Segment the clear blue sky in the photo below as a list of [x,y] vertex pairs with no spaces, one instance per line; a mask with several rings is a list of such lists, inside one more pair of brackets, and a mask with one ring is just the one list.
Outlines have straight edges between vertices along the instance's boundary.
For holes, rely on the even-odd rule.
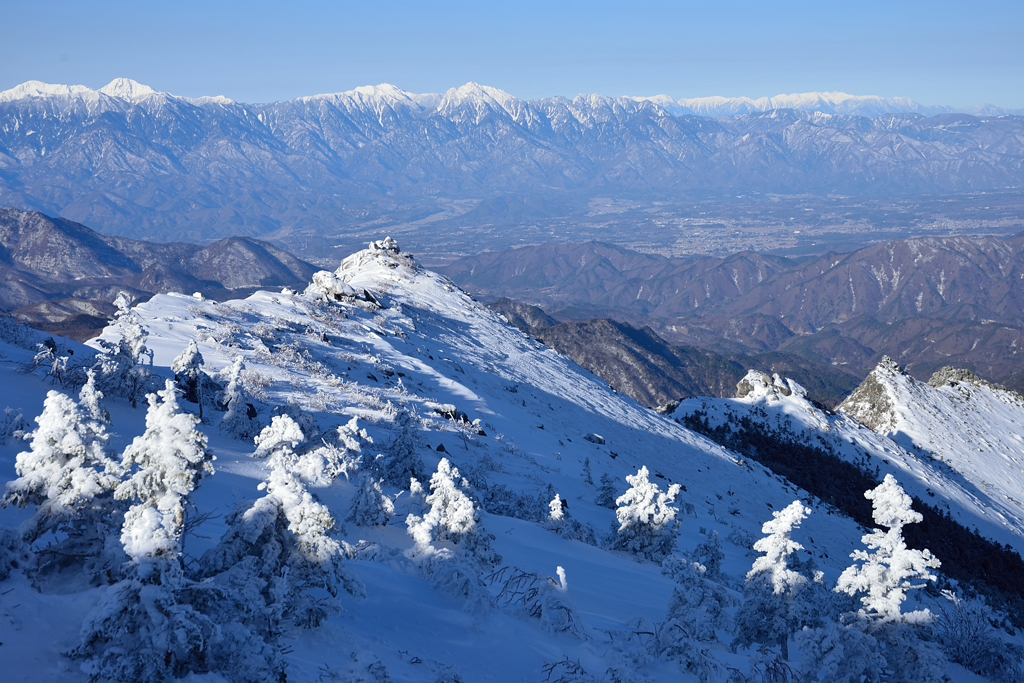
[[436,92],[471,81],[496,86],[524,98],[599,92],[608,95],[733,96],[831,90],[912,98],[926,104],[966,105],[984,103],[1024,109],[1024,0],[954,2],[885,0],[790,2],[783,0],[718,0],[662,2],[533,2],[403,2],[231,2],[7,0],[0,11],[4,26],[0,43],[0,90],[30,79],[98,87],[122,75],[162,90],[189,96],[221,94],[243,102],[263,102],[387,82],[413,92]]

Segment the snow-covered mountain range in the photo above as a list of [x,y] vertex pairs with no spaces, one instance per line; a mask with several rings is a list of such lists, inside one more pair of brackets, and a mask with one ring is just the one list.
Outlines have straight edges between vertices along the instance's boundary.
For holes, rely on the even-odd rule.
[[[962,107],[924,105],[905,97],[858,96],[840,92],[810,92],[756,98],[711,96],[674,100],[667,95],[606,97],[601,95],[581,96],[577,99],[593,102],[649,102],[675,115],[691,115],[713,117],[726,117],[785,109],[790,109],[830,114],[875,117],[887,114],[919,113],[927,116],[945,113],[961,113],[990,116],[1024,113],[987,104]],[[343,92],[302,97],[299,101],[329,100],[355,108],[405,108],[425,114],[431,110],[442,111],[450,110],[471,99],[477,107],[489,100],[511,114],[523,101],[499,89],[474,83],[451,89],[444,93],[410,93],[390,84],[384,83],[376,86],[364,86]],[[136,104],[154,97],[168,97],[196,103],[234,104],[233,100],[222,96],[182,97],[159,91],[128,78],[117,78],[102,88],[93,89],[80,85],[62,85],[30,80],[0,93],[0,102],[56,96],[81,98],[98,102],[103,96]]]
[[[99,385],[111,394],[100,402],[87,390],[79,410],[63,399],[89,427],[74,434],[117,451],[132,443],[115,499],[91,492],[127,530],[145,523],[172,536],[115,533],[93,560],[51,561],[69,538],[53,514],[57,490],[38,495],[27,509],[0,510],[0,525],[23,532],[56,523],[57,533],[23,547],[18,533],[0,533],[0,641],[4,652],[18,652],[8,671],[26,680],[87,680],[89,671],[118,680],[191,675],[197,680],[556,681],[760,680],[768,670],[804,671],[825,682],[839,666],[915,681],[975,681],[974,673],[945,661],[943,622],[900,614],[903,596],[885,588],[880,595],[895,603],[849,600],[827,589],[855,576],[849,558],[864,530],[835,509],[758,463],[616,393],[607,384],[504,322],[448,280],[419,266],[389,238],[346,258],[335,272],[317,272],[305,293],[261,291],[245,299],[218,303],[171,293],[128,309],[90,347],[74,346],[78,367],[89,366],[92,354],[102,350]],[[33,365],[32,332],[3,322],[6,415],[0,470],[11,491],[32,490],[21,434],[32,426],[16,418],[38,415],[50,388],[75,394],[65,349],[43,345]],[[850,420],[813,412],[796,385],[769,378],[746,393],[745,401],[792,406],[810,430],[856,439],[896,461],[900,447]],[[888,469],[915,491],[927,484],[956,519],[974,520],[997,493],[969,489],[976,474],[898,465]],[[196,462],[214,473],[188,479],[192,471],[179,459],[171,488],[147,504],[142,491],[166,481],[153,474],[187,435]],[[1021,546],[1012,504],[977,519],[982,534]],[[896,536],[916,521],[892,483],[877,488]],[[1012,637],[986,625],[983,652],[1013,656]],[[354,595],[336,596],[309,583],[330,567]],[[126,398],[167,380],[171,389],[133,409]],[[258,572],[283,546],[297,548],[276,575]],[[904,608],[939,608],[948,603],[915,590]],[[74,445],[31,437],[32,458]],[[771,608],[792,615],[767,634],[757,629]],[[906,547],[888,546],[898,559],[937,563]],[[829,616],[863,605],[858,627]],[[1016,675],[1013,659],[974,667]],[[39,430],[63,430],[61,422],[40,417]],[[238,437],[268,426],[256,441]],[[55,483],[64,496],[76,478]],[[206,406],[205,424],[190,416]]]
[[125,78],[98,89],[30,82],[0,93],[0,204],[44,211],[135,238],[209,239],[240,234],[294,240],[335,240],[384,224],[407,224],[407,231],[427,230],[436,221],[483,230],[492,224],[587,215],[590,199],[620,195],[646,202],[758,193],[879,197],[1008,190],[1022,186],[1022,118],[998,111],[939,112],[900,99],[862,98],[829,93],[748,100],[684,100],[593,95],[526,101],[492,87],[471,83],[440,94],[415,95],[386,84],[268,104],[241,104],[222,97],[185,98],[159,92]]

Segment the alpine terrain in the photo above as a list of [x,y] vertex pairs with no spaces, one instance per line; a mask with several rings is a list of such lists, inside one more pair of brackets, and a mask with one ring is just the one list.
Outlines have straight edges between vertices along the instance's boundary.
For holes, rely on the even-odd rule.
[[[0,318],[4,413],[0,466],[6,485],[0,519],[0,657],[10,680],[383,681],[937,681],[1020,680],[1022,515],[1015,432],[1023,417],[1019,396],[953,370],[922,386],[886,360],[835,414],[813,406],[798,383],[754,372],[741,379],[738,399],[693,399],[661,412],[646,408],[521,331],[403,251],[389,237],[345,258],[335,271],[316,271],[304,288],[267,289],[218,302],[188,293],[157,293],[142,304],[118,295],[111,324],[87,345],[57,340]],[[103,97],[84,94],[82,107],[106,106]]]

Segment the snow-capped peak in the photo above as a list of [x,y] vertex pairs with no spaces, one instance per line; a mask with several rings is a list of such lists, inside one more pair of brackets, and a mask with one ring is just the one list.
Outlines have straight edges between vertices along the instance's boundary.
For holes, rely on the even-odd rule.
[[98,91],[102,94],[134,103],[138,103],[155,95],[162,94],[150,87],[128,78],[116,78]]
[[95,90],[83,85],[71,85],[51,84],[38,81],[28,81],[8,90],[0,92],[0,102],[11,102],[24,99],[56,97],[61,98],[80,98],[92,101],[98,100],[101,95],[135,104],[162,93],[128,78],[117,78],[99,90]]
[[26,82],[7,90],[0,92],[0,102],[11,102],[30,98],[59,97],[69,97],[95,95],[96,91],[81,85],[70,85],[51,84],[33,80]]
[[528,108],[525,102],[506,92],[496,88],[479,84],[474,82],[470,82],[460,87],[449,89],[442,97],[437,107],[437,111],[443,115],[450,116],[457,110],[466,107],[474,108],[477,114],[476,122],[480,121],[486,111],[491,110],[501,110],[505,112],[515,120],[520,121],[525,114],[529,119]]

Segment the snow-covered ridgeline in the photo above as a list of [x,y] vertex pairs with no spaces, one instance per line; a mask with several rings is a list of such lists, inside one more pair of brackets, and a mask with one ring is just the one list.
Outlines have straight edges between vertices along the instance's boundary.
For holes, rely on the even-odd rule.
[[[690,399],[679,407],[680,414],[706,409],[711,423],[720,423],[728,415],[764,421],[770,427],[790,422],[794,432],[814,443],[818,438],[827,442],[838,456],[850,462],[896,476],[909,492],[946,510],[966,528],[977,528],[982,535],[1024,552],[1024,506],[1020,494],[1024,480],[1024,452],[1020,425],[1024,424],[1024,402],[1019,395],[981,383],[963,382],[933,386],[915,380],[886,358],[836,413],[827,413],[810,402],[804,389],[791,380],[751,371],[740,384],[739,399]],[[752,409],[764,410],[765,418]]]
[[[557,97],[527,101],[494,87],[471,82],[443,93],[412,93],[386,83],[373,86],[362,86],[347,91],[296,98],[295,102],[310,103],[327,101],[350,110],[400,110],[423,115],[433,113],[448,116],[467,105],[476,111],[479,119],[491,108],[500,109],[517,121],[529,124],[533,107],[551,111],[562,106],[600,108],[648,103],[673,116],[730,117],[789,109],[835,115],[876,117],[888,114],[920,114],[926,116],[956,112],[990,116],[1021,113],[1016,110],[1005,110],[988,104],[962,108],[923,105],[905,97],[858,96],[840,92],[819,92],[787,94],[759,98],[718,96],[674,99],[666,95],[646,96],[627,96],[579,95],[572,99]],[[128,78],[118,78],[100,89],[94,89],[81,85],[66,85],[29,81],[0,92],[0,103],[35,98],[71,98],[96,104],[103,98],[139,105],[153,98],[172,98],[200,105],[229,105],[235,102],[223,96],[181,97],[162,92]]]

